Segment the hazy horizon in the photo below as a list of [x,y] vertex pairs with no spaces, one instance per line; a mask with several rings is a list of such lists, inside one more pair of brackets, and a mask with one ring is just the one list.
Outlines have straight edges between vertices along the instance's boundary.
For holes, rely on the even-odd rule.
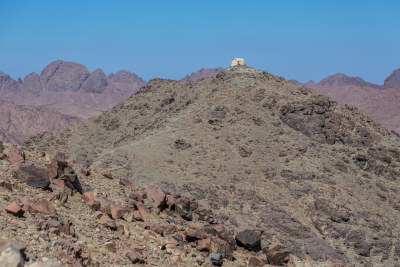
[[201,68],[227,67],[233,57],[243,57],[250,66],[303,82],[310,80],[318,81],[327,76],[337,73],[360,77],[369,82],[380,84],[395,69],[400,68],[400,15],[400,3],[396,1],[337,1],[333,3],[285,1],[248,1],[188,2],[180,1],[168,2],[154,1],[143,3],[139,2],[105,1],[40,1],[13,1],[2,4],[0,12],[1,49],[3,54],[0,60],[0,70],[16,79],[32,72],[38,73],[51,62],[59,59],[83,64],[91,71],[100,67],[106,74],[125,69],[135,73],[146,80],[158,77],[163,78],[179,79]]

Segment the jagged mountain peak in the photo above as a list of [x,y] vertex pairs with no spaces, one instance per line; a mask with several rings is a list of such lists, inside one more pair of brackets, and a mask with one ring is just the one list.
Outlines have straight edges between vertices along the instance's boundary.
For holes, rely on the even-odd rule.
[[384,87],[389,88],[400,88],[400,69],[399,69],[392,71],[391,75],[386,78],[384,82]]

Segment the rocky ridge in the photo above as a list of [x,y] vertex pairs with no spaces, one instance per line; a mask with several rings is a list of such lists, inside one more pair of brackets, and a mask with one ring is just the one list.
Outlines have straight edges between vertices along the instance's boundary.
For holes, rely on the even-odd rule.
[[14,102],[19,105],[23,105],[36,107],[43,106],[51,107],[61,113],[76,116],[84,119],[98,114],[109,109],[115,105],[125,100],[133,94],[137,92],[141,86],[146,85],[145,81],[133,73],[124,70],[107,76],[99,68],[92,73],[83,65],[76,63],[58,60],[48,65],[40,74],[32,73],[28,75],[22,80],[15,81],[7,74],[0,72],[0,94],[2,99]]
[[[239,241],[252,249],[266,248],[273,243],[280,243],[296,259],[307,261],[329,262],[342,266],[395,266],[400,259],[399,229],[400,213],[399,208],[400,138],[395,134],[379,126],[355,108],[340,104],[305,87],[265,72],[242,66],[235,66],[225,70],[213,78],[206,78],[193,82],[153,79],[135,95],[107,112],[61,131],[43,134],[30,139],[26,144],[28,148],[48,153],[53,156],[62,152],[78,166],[108,169],[113,176],[125,178],[135,185],[144,188],[154,182],[172,195],[186,192],[194,196],[201,205],[212,207],[215,219],[224,222],[224,227],[236,231],[247,224],[254,228],[251,241]],[[260,235],[260,246],[252,237]]]

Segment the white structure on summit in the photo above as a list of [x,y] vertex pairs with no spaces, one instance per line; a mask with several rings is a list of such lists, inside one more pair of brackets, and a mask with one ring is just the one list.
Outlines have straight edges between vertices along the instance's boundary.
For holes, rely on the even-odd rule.
[[242,58],[235,58],[232,60],[231,67],[233,66],[240,65],[245,66],[246,64],[244,59]]

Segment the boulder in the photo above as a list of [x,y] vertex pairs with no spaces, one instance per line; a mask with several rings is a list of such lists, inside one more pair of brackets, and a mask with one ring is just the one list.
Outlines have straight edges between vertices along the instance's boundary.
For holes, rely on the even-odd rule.
[[248,265],[246,266],[251,267],[261,267],[265,265],[263,261],[256,256],[252,256],[249,258]]
[[3,240],[0,240],[0,266],[3,267],[9,266],[12,267],[20,267],[24,266],[26,257],[25,253],[27,246],[23,244],[21,245],[12,244],[7,241]]
[[128,209],[120,205],[116,204],[112,205],[110,205],[110,215],[111,215],[113,219],[118,219],[124,216]]
[[64,181],[65,181],[67,185],[71,190],[75,190],[82,194],[83,192],[82,186],[76,174],[64,174],[59,178]]
[[147,186],[146,190],[147,200],[150,200],[152,203],[153,210],[157,213],[158,213],[165,207],[166,199],[166,195],[163,191],[159,186],[154,184],[151,184]]
[[223,262],[223,258],[221,254],[219,253],[211,253],[210,256],[210,261],[211,261],[213,265],[217,266],[221,266]]
[[87,202],[91,201],[95,199],[93,192],[87,191],[89,192],[86,192],[81,195],[81,199]]
[[33,203],[32,207],[32,211],[35,212],[47,215],[51,215],[56,214],[56,210],[54,206],[46,199],[41,199]]
[[262,231],[258,229],[248,226],[244,227],[239,227],[238,230],[236,237],[236,240],[239,246],[242,246],[248,249],[248,250],[257,251],[261,250],[261,237]]
[[211,250],[211,239],[209,238],[205,238],[207,239],[203,239],[198,241],[197,250],[201,251],[201,252],[205,251],[206,252],[210,252]]
[[5,211],[17,217],[22,217],[24,215],[24,211],[21,206],[20,206],[14,202],[12,203],[6,207]]
[[273,244],[269,245],[265,254],[267,255],[268,262],[271,264],[276,265],[280,265],[288,262],[290,252],[283,246],[279,244]]
[[139,253],[136,251],[128,251],[126,255],[132,263],[133,264],[140,263],[144,263],[143,256]]
[[7,189],[7,190],[12,191],[12,186],[10,182],[4,180],[0,180],[0,187]]
[[25,162],[25,153],[20,149],[16,147],[13,147],[8,154],[8,159],[12,164],[17,165],[21,164]]
[[206,239],[208,236],[208,234],[204,231],[199,229],[193,230],[195,229],[192,229],[186,232],[186,238],[188,242],[191,242],[202,239]]
[[104,214],[100,217],[100,223],[105,226],[111,229],[115,229],[116,228],[116,224],[114,220],[111,219],[108,215]]
[[18,180],[31,186],[44,189],[45,188],[47,188],[50,184],[50,180],[48,174],[44,168],[39,167],[32,163],[22,163],[14,173],[13,176]]

